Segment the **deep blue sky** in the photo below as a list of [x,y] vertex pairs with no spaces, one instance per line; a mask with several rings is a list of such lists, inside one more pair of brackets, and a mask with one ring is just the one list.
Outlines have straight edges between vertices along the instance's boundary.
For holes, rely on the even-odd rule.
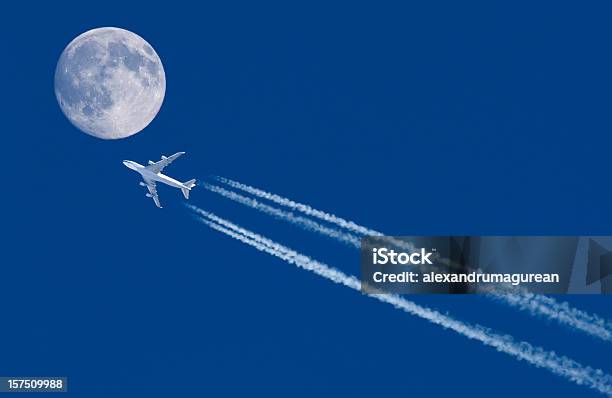
[[[2,305],[0,375],[61,375],[70,377],[71,397],[193,396],[447,396],[451,395],[490,396],[590,396],[586,389],[295,268],[227,238],[194,221],[182,207],[180,192],[160,187],[163,210],[155,208],[121,159],[144,161],[183,150],[188,154],[166,170],[181,180],[219,174],[276,192],[395,235],[504,234],[612,234],[610,169],[612,89],[612,7],[609,2],[547,2],[431,1],[392,4],[343,2],[189,4],[113,1],[97,3],[6,4],[0,17],[2,146],[2,225],[0,297]],[[141,35],[158,51],[166,70],[167,94],[159,115],[142,133],[122,141],[101,141],[77,131],[60,112],[53,91],[54,68],[62,49],[79,33],[100,26],[119,26]],[[480,297],[418,296],[418,302],[494,328],[612,372],[611,346],[494,304]],[[358,273],[358,253],[236,206],[196,187],[191,202],[349,272]],[[577,306],[612,318],[609,297],[568,297]]]

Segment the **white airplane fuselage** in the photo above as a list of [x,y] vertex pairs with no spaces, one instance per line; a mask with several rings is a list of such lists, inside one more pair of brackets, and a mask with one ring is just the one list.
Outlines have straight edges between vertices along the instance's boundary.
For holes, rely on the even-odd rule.
[[155,173],[151,171],[144,166],[136,162],[128,160],[122,161],[125,166],[139,173],[143,178],[143,179],[163,183],[167,185],[181,189],[189,189],[184,184],[162,173]]
[[150,197],[158,208],[162,208],[156,186],[157,183],[162,183],[166,185],[180,189],[185,199],[189,199],[190,190],[196,185],[196,179],[192,179],[188,181],[182,182],[172,178],[162,173],[165,167],[184,154],[186,152],[178,152],[170,156],[162,156],[160,161],[157,162],[149,161],[146,166],[130,160],[124,160],[123,164],[130,169],[137,172],[141,175],[143,181],[139,183],[142,186],[146,187],[148,191],[145,196]]

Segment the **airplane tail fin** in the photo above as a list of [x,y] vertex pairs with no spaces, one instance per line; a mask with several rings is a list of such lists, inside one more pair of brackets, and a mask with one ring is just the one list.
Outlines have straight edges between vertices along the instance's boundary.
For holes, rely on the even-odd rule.
[[187,188],[181,188],[183,194],[185,198],[185,199],[189,199],[189,195],[190,189],[196,185],[196,179],[192,179],[182,184]]

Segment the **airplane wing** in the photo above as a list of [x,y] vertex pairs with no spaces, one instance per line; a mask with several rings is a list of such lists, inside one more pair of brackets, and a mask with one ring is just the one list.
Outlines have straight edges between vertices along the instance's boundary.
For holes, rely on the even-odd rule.
[[147,196],[152,198],[158,208],[162,207],[160,203],[160,202],[156,188],[156,184],[154,181],[150,181],[146,179],[145,178],[146,185],[149,192]]
[[163,155],[161,161],[155,162],[149,161],[149,165],[145,167],[151,171],[155,173],[158,173],[162,171],[165,167],[171,163],[176,159],[185,153],[186,152],[178,152],[168,157],[164,156]]

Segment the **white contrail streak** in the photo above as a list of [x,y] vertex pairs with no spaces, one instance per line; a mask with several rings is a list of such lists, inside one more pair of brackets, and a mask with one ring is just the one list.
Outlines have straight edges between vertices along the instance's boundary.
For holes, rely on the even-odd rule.
[[495,299],[501,300],[505,303],[536,316],[542,316],[556,321],[561,324],[569,326],[605,341],[612,341],[612,324],[604,319],[594,314],[590,314],[572,307],[566,302],[558,302],[552,298],[543,295],[526,292],[521,292],[520,294],[508,293],[510,294],[498,293],[492,293],[491,296]]
[[215,185],[206,183],[199,184],[210,191],[241,204],[252,208],[276,218],[289,222],[309,231],[313,231],[332,238],[358,249],[360,248],[360,239],[352,234],[341,231],[335,228],[324,226],[309,218],[299,216],[294,214],[260,202],[255,199],[244,196]]
[[[572,307],[566,302],[559,303],[555,299],[538,294],[533,294],[526,291],[517,291],[515,287],[513,292],[501,286],[492,290],[489,295],[501,302],[535,316],[539,316],[553,320],[558,323],[606,341],[612,342],[612,323],[594,314],[593,315]],[[373,230],[329,213],[315,209],[305,204],[299,203],[292,200],[224,177],[216,176],[216,180],[231,187],[302,213],[339,226],[355,233],[371,236],[383,236],[382,232]],[[407,245],[411,246],[410,242],[399,241],[389,237],[389,242],[400,247]],[[262,211],[261,206],[268,206],[257,202],[259,206],[250,206]],[[439,259],[446,265],[453,266],[447,259]],[[316,228],[309,228],[317,232],[324,233]],[[233,200],[237,200],[229,195],[223,195]],[[269,206],[268,207],[277,211],[283,211]],[[233,193],[248,200],[249,198]],[[292,222],[299,226],[304,226],[296,222]],[[249,205],[240,200],[236,201]],[[352,236],[358,241],[359,237]],[[269,215],[272,211],[266,211]],[[325,235],[335,237],[330,234]]]
[[[484,327],[465,323],[426,307],[404,299],[396,295],[384,294],[374,294],[369,296],[433,323],[494,348],[517,359],[525,361],[537,367],[544,368],[557,375],[598,391],[603,394],[612,396],[612,377],[599,370],[584,366],[569,358],[545,350],[525,342],[516,342],[510,335],[499,335]],[[361,289],[360,281],[353,276],[346,275],[341,271],[295,251],[276,242],[241,227],[212,213],[196,208],[203,217],[199,220],[212,228],[259,250],[281,259],[300,268],[307,270],[334,282],[345,286],[357,291]]]
[[368,236],[380,236],[384,235],[383,233],[370,229],[329,213],[315,209],[305,204],[295,202],[287,198],[282,197],[242,183],[225,178],[217,175],[215,179],[229,186],[268,200],[294,210],[300,211],[305,214],[339,226],[353,232]]

